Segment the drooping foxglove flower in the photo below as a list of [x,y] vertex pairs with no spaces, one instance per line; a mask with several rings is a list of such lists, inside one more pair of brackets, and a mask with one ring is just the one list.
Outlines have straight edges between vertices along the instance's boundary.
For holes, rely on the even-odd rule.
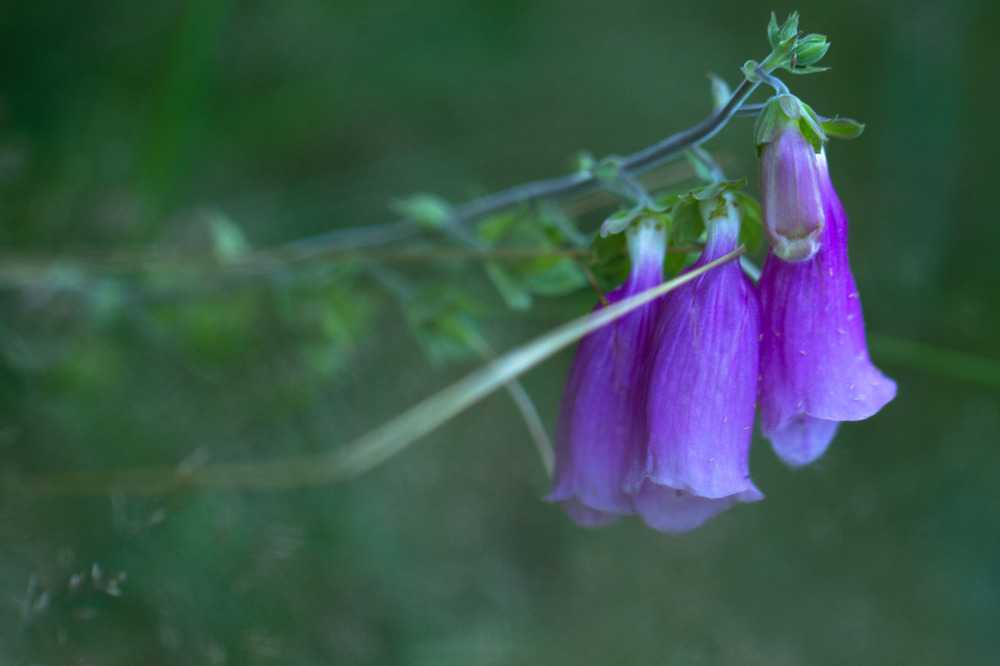
[[[814,161],[819,178],[819,188],[825,220],[818,252],[809,260],[792,262],[781,259],[773,250],[767,254],[759,284],[762,302],[761,375],[760,402],[762,431],[771,441],[776,453],[789,465],[798,466],[812,462],[826,450],[840,422],[867,419],[895,397],[896,385],[871,364],[867,348],[861,306],[847,254],[848,219],[830,179],[824,152],[817,154],[807,143],[799,149]],[[796,187],[797,180],[772,183],[778,190]]]
[[[645,440],[647,430],[645,422],[645,381],[655,314],[661,303],[659,299],[629,313],[583,338],[578,346],[564,392],[555,435],[556,459],[553,486],[546,500],[562,502],[573,521],[585,526],[599,526],[614,521],[621,514],[634,513],[632,496],[625,491],[624,484],[633,449]],[[663,263],[667,232],[662,220],[648,218],[629,229],[627,238],[632,265],[626,282],[606,296],[610,303],[621,301],[663,282]]]
[[[801,261],[811,258],[819,250],[821,237],[825,224],[825,215],[820,188],[820,175],[814,158],[815,152],[811,139],[818,140],[821,133],[814,112],[796,97],[789,94],[780,94],[771,98],[760,115],[755,132],[760,151],[760,176],[761,210],[764,234],[776,255],[787,261]],[[810,138],[803,133],[803,129],[811,131]]]
[[[667,295],[660,310],[652,344],[651,370],[645,407],[649,432],[644,446],[638,448],[628,487],[635,495],[635,509],[652,528],[669,532],[692,530],[736,502],[756,501],[764,497],[750,480],[748,457],[752,435],[758,379],[760,307],[756,290],[737,262],[730,262],[708,272]],[[692,270],[736,249],[742,212],[729,192],[700,204],[708,233],[706,247]]]

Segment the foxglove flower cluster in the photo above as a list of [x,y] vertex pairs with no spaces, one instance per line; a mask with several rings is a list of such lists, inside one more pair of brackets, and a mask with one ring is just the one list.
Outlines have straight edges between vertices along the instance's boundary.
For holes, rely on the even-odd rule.
[[[756,288],[736,262],[725,263],[585,337],[579,345],[565,391],[556,433],[556,465],[553,487],[546,499],[561,502],[575,522],[588,526],[604,525],[624,514],[638,514],[653,528],[668,532],[691,530],[735,503],[763,499],[749,477],[748,460],[755,410],[759,403],[762,430],[781,460],[794,467],[812,462],[825,451],[842,421],[867,419],[895,397],[896,385],[870,363],[858,293],[847,259],[848,219],[831,182],[822,145],[825,138],[816,115],[796,98],[778,94],[766,107],[756,133],[760,146],[763,232],[771,245]],[[624,284],[607,296],[611,303],[661,284],[665,234],[661,224],[648,219],[628,230],[632,271]],[[725,190],[699,203],[708,238],[695,270],[733,250],[738,242],[742,211],[731,191]]]
[[[698,277],[674,291],[582,339],[568,380],[556,433],[557,460],[553,488],[547,499],[561,502],[579,524],[594,526],[611,522],[622,514],[639,513],[650,526],[669,533],[693,529],[734,503],[759,500],[763,497],[749,479],[748,462],[756,392],[760,315],[757,294],[737,263],[729,263]],[[624,285],[609,295],[609,302],[618,301],[662,282],[663,231],[645,221],[630,239],[632,270]],[[707,217],[708,243],[693,270],[733,250],[738,242],[740,212],[730,195],[710,202],[715,211]]]

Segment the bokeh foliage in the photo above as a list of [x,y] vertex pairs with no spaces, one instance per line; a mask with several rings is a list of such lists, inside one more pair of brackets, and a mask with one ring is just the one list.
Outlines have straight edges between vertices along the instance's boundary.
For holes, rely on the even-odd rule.
[[[790,473],[757,440],[751,465],[766,502],[736,509],[689,535],[665,537],[630,521],[595,533],[574,527],[556,508],[538,501],[548,483],[520,415],[501,393],[372,473],[344,485],[273,493],[170,493],[153,497],[2,497],[0,522],[0,657],[30,663],[631,663],[712,664],[989,663],[999,646],[993,629],[1000,614],[1000,422],[996,389],[920,369],[892,351],[893,335],[998,359],[993,170],[998,146],[995,33],[1000,21],[995,4],[982,1],[773,5],[652,2],[290,2],[64,0],[4,4],[0,11],[0,251],[43,252],[66,259],[0,292],[0,452],[5,477],[62,470],[270,459],[325,450],[365,432],[479,363],[479,343],[503,350],[593,306],[576,258],[369,263],[347,256],[256,271],[233,270],[234,257],[331,229],[390,220],[390,203],[425,190],[454,202],[531,179],[563,174],[576,150],[626,154],[700,119],[709,111],[708,69],[734,82],[745,59],[765,56],[767,13],[800,9],[804,28],[830,35],[829,72],[787,81],[818,113],[863,119],[865,136],[830,147],[831,172],[853,222],[851,252],[871,331],[880,335],[901,395],[874,420],[844,426],[829,455],[813,468]],[[516,210],[462,236],[431,234],[407,248],[578,245],[574,231],[553,214],[543,226]],[[733,177],[753,176],[752,121],[738,120],[709,146]],[[551,427],[569,354],[523,379]],[[191,263],[154,271],[107,265],[106,251],[147,246]],[[610,208],[569,213],[588,232]]]

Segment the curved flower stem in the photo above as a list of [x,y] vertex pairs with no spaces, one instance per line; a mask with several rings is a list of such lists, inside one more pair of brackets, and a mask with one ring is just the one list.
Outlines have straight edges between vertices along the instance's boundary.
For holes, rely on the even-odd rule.
[[[544,200],[565,201],[597,191],[602,186],[592,172],[578,172],[565,176],[526,183],[456,206],[449,221],[449,225],[463,225],[520,204],[538,202]],[[696,125],[621,159],[620,166],[622,172],[637,174],[650,170],[679,155],[687,148],[700,145],[711,138],[725,126],[760,83],[744,79],[725,103]],[[425,227],[415,220],[405,218],[386,224],[335,230],[289,243],[286,248],[300,252],[305,256],[327,252],[340,247],[361,247],[391,242],[416,234]]]
[[581,338],[710,270],[743,254],[746,248],[740,247],[712,262],[629,298],[566,323],[532,341],[510,351],[351,442],[326,452],[282,460],[228,463],[209,465],[99,471],[75,471],[7,478],[0,485],[0,492],[10,495],[76,495],[116,493],[127,495],[156,495],[171,492],[202,490],[274,491],[324,485],[349,480],[374,468],[503,386]]
[[758,104],[745,104],[740,107],[734,115],[734,117],[757,117],[765,107],[765,103],[760,103]]
[[773,88],[777,94],[782,95],[789,94],[789,90],[786,84],[781,80],[771,74],[760,66],[755,68],[754,72],[761,82],[762,82]]
[[[145,271],[184,268],[220,270],[243,275],[260,275],[288,264],[335,258],[340,255],[409,238],[426,229],[424,225],[410,217],[387,223],[338,229],[289,242],[279,248],[244,252],[227,263],[214,256],[194,257],[177,257],[154,246],[104,252],[76,252],[55,257],[40,253],[12,253],[4,255],[0,267],[0,284],[34,283],[50,277],[54,263],[90,273]],[[456,206],[452,211],[446,226],[455,232],[461,226],[520,204],[537,204],[544,201],[563,203],[606,189],[592,171],[581,171],[565,176],[526,183]],[[637,176],[677,157],[689,148],[698,146],[713,137],[736,115],[756,115],[761,106],[743,104],[761,82],[744,79],[725,103],[696,125],[619,160],[620,173],[627,182],[636,183]],[[405,252],[399,252],[399,260],[408,260]]]

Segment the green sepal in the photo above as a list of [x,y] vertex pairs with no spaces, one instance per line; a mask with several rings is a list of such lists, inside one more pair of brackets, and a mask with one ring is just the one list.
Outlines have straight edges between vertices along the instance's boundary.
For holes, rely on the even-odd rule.
[[719,197],[723,192],[730,191],[737,193],[747,186],[747,181],[744,179],[716,182],[700,188],[695,188],[685,195],[681,196],[671,211],[671,240],[673,245],[680,246],[692,244],[700,240],[705,230],[705,224],[699,204]]
[[768,24],[767,29],[769,45],[770,45],[772,49],[776,48],[778,41],[779,26],[778,26],[775,13],[772,11]]
[[725,191],[729,190],[737,192],[747,186],[747,181],[745,177],[737,180],[719,181],[703,187],[694,189],[680,199],[689,198],[696,201],[706,201],[715,198]]
[[824,132],[820,119],[813,110],[796,96],[789,94],[774,95],[766,104],[758,118],[755,129],[755,139],[759,155],[762,146],[775,140],[788,124],[793,123],[797,125],[798,129],[813,146],[817,152],[821,149],[827,138]]
[[639,208],[618,210],[606,219],[602,225],[599,236],[603,237],[620,234],[641,214]]
[[670,211],[673,207],[687,192],[674,190],[672,191],[658,193],[654,199],[654,204],[653,209],[661,211]]
[[437,195],[429,193],[422,193],[413,196],[394,200],[390,204],[390,209],[399,214],[412,219],[421,225],[431,229],[440,229],[445,225],[452,215],[452,206],[445,200]]
[[778,26],[775,14],[772,12],[767,28],[769,44],[774,51],[783,52],[790,52],[795,42],[796,37],[798,33],[798,21],[799,17],[798,12],[792,12],[781,26]]
[[761,208],[758,202],[752,197],[742,192],[735,192],[738,205],[743,209],[743,215],[739,238],[741,244],[745,245],[749,253],[755,253],[762,244],[764,239]]
[[830,138],[851,139],[858,137],[866,129],[864,124],[849,118],[841,118],[837,118],[821,120],[821,124],[825,134]]
[[699,241],[705,232],[705,225],[698,207],[698,201],[692,196],[687,196],[680,199],[671,212],[672,223],[670,229],[670,245],[677,247],[690,245]]
[[818,67],[808,66],[806,67],[798,67],[789,70],[792,74],[803,75],[822,72],[827,71],[830,67]]
[[799,118],[799,129],[803,135],[812,145],[817,152],[821,150],[827,139],[821,124],[819,118],[811,108],[800,101],[802,113]]
[[654,203],[649,203],[636,206],[632,208],[618,211],[607,218],[601,227],[600,234],[602,236],[617,234],[621,233],[626,229],[635,221],[641,218],[649,216],[664,216],[665,209]]
[[795,61],[795,68],[789,71],[793,71],[813,65],[821,59],[826,54],[830,47],[830,44],[825,35],[815,34],[810,34],[798,40],[794,51]]
[[628,274],[630,265],[625,234],[619,233],[605,236],[599,234],[595,237],[592,245],[593,257],[590,267],[593,274],[604,284],[621,284]]

